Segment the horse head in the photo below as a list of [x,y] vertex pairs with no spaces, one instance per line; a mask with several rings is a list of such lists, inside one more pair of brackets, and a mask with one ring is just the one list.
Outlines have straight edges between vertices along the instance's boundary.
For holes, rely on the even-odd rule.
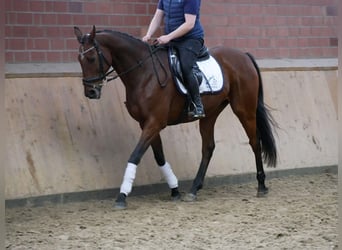
[[84,89],[85,96],[91,99],[99,99],[101,96],[101,90],[103,85],[106,80],[107,72],[111,66],[111,62],[112,60],[111,55],[107,49],[101,45],[99,43],[96,39],[96,29],[94,25],[90,33],[83,35],[81,31],[78,27],[74,27],[74,32],[77,39],[80,44],[78,60],[81,66],[83,78],[82,81],[83,81]]

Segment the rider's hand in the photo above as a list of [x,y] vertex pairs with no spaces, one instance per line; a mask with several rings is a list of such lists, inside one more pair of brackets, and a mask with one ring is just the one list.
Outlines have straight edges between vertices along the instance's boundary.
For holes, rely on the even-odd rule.
[[151,36],[147,35],[145,35],[142,39],[143,42],[149,42],[151,38]]
[[165,44],[169,43],[171,39],[170,38],[168,35],[164,35],[160,36],[160,37],[156,39],[159,45],[160,44]]

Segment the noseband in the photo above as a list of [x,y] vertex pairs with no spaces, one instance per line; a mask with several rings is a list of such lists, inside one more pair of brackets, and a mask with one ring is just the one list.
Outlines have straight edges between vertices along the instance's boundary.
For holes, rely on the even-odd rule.
[[[83,58],[85,54],[89,52],[94,49],[96,50],[98,57],[99,63],[100,75],[95,77],[85,78],[82,79],[83,85],[94,88],[96,87],[96,85],[100,86],[104,85],[104,82],[107,82],[107,76],[113,72],[115,70],[113,69],[105,73],[104,70],[104,63],[105,63],[109,66],[111,66],[111,62],[110,64],[107,59],[104,56],[100,48],[99,47],[98,43],[95,39],[94,41],[94,46],[93,46],[88,49],[84,51],[82,47],[82,52],[79,53],[81,56]],[[100,83],[98,82],[102,81],[102,83],[98,84],[95,83]]]

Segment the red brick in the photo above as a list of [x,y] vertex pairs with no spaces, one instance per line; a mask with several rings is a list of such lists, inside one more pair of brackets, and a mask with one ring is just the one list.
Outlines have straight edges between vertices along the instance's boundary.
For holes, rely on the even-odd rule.
[[[63,27],[58,27],[59,33],[61,38],[62,37],[68,38],[71,37],[75,37],[74,32],[73,26],[69,27],[71,26],[64,26],[66,27],[61,26]],[[89,27],[89,32],[92,27],[93,26]]]
[[84,2],[83,5],[83,11],[84,9],[83,13],[86,14],[90,14],[96,12],[97,8],[97,3],[95,2]]
[[262,38],[263,39],[259,39],[259,47],[262,48],[266,48],[271,46],[271,41],[270,39]]
[[109,3],[109,4],[106,2],[100,2],[96,4],[96,12],[99,13],[106,14],[113,13],[114,4]]
[[332,27],[311,27],[311,32],[312,36],[318,37],[323,36],[328,36],[334,33],[334,31],[330,28]]
[[288,41],[288,47],[291,48],[298,47],[298,38],[296,37],[292,38],[289,38]]
[[11,0],[4,0],[4,9],[7,11],[12,11],[14,9],[13,6],[13,1]]
[[322,17],[302,17],[302,25],[307,26],[320,26],[324,24],[324,18]]
[[18,38],[14,39],[6,39],[6,46],[7,48],[5,49],[12,50],[25,50],[26,48],[26,39],[24,38]]
[[5,37],[13,37],[12,26],[5,26],[5,32],[4,30],[5,34],[4,32]]
[[49,13],[51,14],[40,14],[41,18],[41,23],[43,26],[50,25],[56,25],[57,23],[57,15],[55,14]]
[[60,13],[62,14],[58,14],[56,15],[57,19],[57,23],[60,25],[68,25],[72,23],[72,18],[73,14]]
[[148,14],[148,6],[146,6],[146,4],[145,4],[138,3],[134,4],[132,10],[134,11],[132,12],[138,15],[144,15]]
[[251,22],[253,26],[262,26],[263,24],[263,16],[251,16],[250,19],[251,17]]
[[45,6],[45,2],[43,1],[30,1],[29,6],[29,10],[32,12],[44,12],[46,10]]
[[[224,29],[222,35],[224,34],[225,36],[230,37],[234,37],[234,38],[238,36],[238,32],[240,29],[236,27],[221,27]],[[217,33],[215,34],[213,34],[217,36],[217,34],[221,34],[222,33]]]
[[311,27],[301,27],[300,32],[300,36],[305,36],[303,37],[311,36]]
[[7,14],[6,12],[6,24],[17,24],[17,13],[8,12]]
[[277,53],[278,57],[281,58],[288,58],[290,54],[289,51],[289,49],[287,48],[278,48]]
[[46,52],[42,52],[38,51],[39,52],[33,51],[31,51],[30,54],[30,58],[31,62],[45,62],[46,60]]
[[73,15],[72,16],[72,24],[78,26],[78,25],[82,25],[86,24],[86,15],[82,14],[75,14]]
[[54,10],[54,2],[53,1],[49,2],[51,1],[46,1],[45,5],[46,11],[47,12],[52,12],[53,14]]
[[332,48],[322,48],[322,54],[326,56],[324,57],[333,57],[337,58],[338,56],[338,48],[336,47]]
[[332,26],[336,26],[334,25],[338,22],[337,18],[339,17],[335,16],[331,16],[333,17],[326,17],[324,20],[324,25]]
[[11,52],[7,51],[5,53],[5,63],[13,63],[17,61],[15,61],[14,52]]
[[27,38],[26,41],[26,46],[27,50],[31,50],[35,49],[35,45],[34,40],[33,38]]
[[76,51],[75,52],[63,51],[61,53],[63,61],[70,62],[75,62],[77,61],[77,57],[78,55]]
[[283,37],[288,37],[289,35],[289,31],[287,27],[278,27],[278,36]]
[[65,43],[65,39],[63,38],[57,38],[50,41],[51,45],[50,49],[53,50],[62,50],[66,48]]
[[272,27],[267,27],[265,30],[265,32],[266,36],[270,37],[274,37],[277,36],[278,32],[278,31],[277,27],[271,26]]
[[76,37],[72,38],[66,40],[66,45],[65,45],[67,50],[77,50],[79,46],[79,44],[76,38]]
[[219,46],[223,45],[225,39],[221,37],[222,38],[216,37],[212,37],[214,38],[210,38],[206,39],[206,43],[208,47],[212,47]]
[[148,26],[151,20],[151,17],[149,16],[139,16],[138,19],[138,25],[141,26]]
[[284,48],[288,47],[288,39],[282,38],[276,38],[278,39],[274,39],[275,47],[280,48]]
[[42,18],[41,14],[38,14],[34,13],[33,16],[32,24],[38,26],[40,26],[42,23]]
[[69,5],[68,8],[69,12],[76,13],[82,13],[83,11],[83,2],[69,2],[68,5]]
[[265,16],[275,16],[282,15],[278,13],[278,9],[277,6],[271,5],[265,5],[264,7],[263,5],[263,10],[262,14]]
[[26,26],[13,26],[12,29],[12,37],[16,38],[17,37],[28,37],[29,33],[28,31],[28,27]]
[[46,51],[44,50],[49,50],[50,48],[50,40],[45,38],[37,38],[39,39],[34,39],[34,49],[39,50]]
[[29,0],[12,0],[13,8],[13,10],[21,12],[26,11],[24,12],[30,11],[29,4]]
[[47,61],[50,62],[54,62],[58,63],[63,62],[62,57],[62,52],[48,51],[46,54]]
[[30,60],[30,56],[29,52],[25,51],[26,52],[17,52],[13,53],[14,61],[12,62],[18,63],[25,62],[29,62]]
[[87,24],[91,26],[94,25],[100,26],[98,25],[102,23],[103,23],[103,19],[104,19],[102,15],[98,16],[100,15],[88,15],[87,18]]
[[301,17],[296,17],[292,16],[290,17],[286,17],[286,25],[289,26],[293,27],[294,26],[298,27],[301,26]]
[[21,14],[17,15],[17,24],[26,24],[24,25],[32,24],[33,22],[33,15],[30,13],[19,13]]
[[60,37],[61,35],[60,31],[58,30],[60,29],[54,26],[48,26],[50,27],[45,27],[44,29],[47,37],[51,39],[55,39],[56,37]]
[[63,1],[59,2],[61,1],[56,1],[58,2],[53,2],[53,11],[56,12],[62,13],[64,12],[68,12],[68,3]]
[[225,46],[229,47],[234,48],[238,46],[237,42],[238,41],[234,38],[230,39],[224,39],[223,44]]
[[29,37],[44,37],[46,35],[45,30],[43,27],[37,26],[31,26],[29,27],[28,28],[28,33]]
[[123,21],[124,22],[124,26],[137,26],[138,24],[138,20],[137,16],[124,16]]
[[[215,0],[202,2],[201,18],[205,31],[205,39],[207,46],[214,46],[222,44],[254,52],[263,58],[282,57],[302,58],[309,57],[333,57],[337,55],[337,17],[334,12],[337,0],[285,0],[281,2],[277,0],[270,0],[266,2],[262,0]],[[29,55],[26,61],[31,61],[31,52],[41,52],[41,55],[33,55],[34,60],[41,60],[61,62],[66,61],[76,61],[78,44],[73,33],[73,25],[79,26],[85,32],[89,32],[94,23],[99,30],[105,28],[119,30],[140,37],[144,34],[157,6],[157,0],[135,0],[71,1],[10,0],[5,0],[6,15],[5,32],[7,38],[6,48],[18,43],[17,39],[24,39],[24,48],[14,50]],[[6,60],[25,60],[24,55],[20,58],[12,52],[10,56],[6,55]],[[47,47],[47,41],[49,41],[51,52]],[[37,51],[24,51],[28,49]],[[159,35],[162,29],[158,29]]]
[[274,24],[275,25],[277,21],[277,17],[273,16],[264,16],[263,24],[269,26],[273,26],[274,28]]
[[129,6],[127,4],[123,3],[116,3],[115,5],[114,3],[113,10],[113,14],[125,14],[129,13]]
[[113,25],[114,26],[122,26],[124,23],[124,17],[120,15],[112,15],[110,16],[109,17],[109,23]]
[[301,47],[307,47],[309,43],[308,38],[298,38],[298,46]]

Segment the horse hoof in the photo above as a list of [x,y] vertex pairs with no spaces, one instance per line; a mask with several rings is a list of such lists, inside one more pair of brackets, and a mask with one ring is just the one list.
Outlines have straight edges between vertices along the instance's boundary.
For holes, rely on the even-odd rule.
[[266,197],[268,193],[268,188],[264,188],[266,189],[258,190],[257,195],[258,198]]
[[181,196],[179,193],[178,195],[172,196],[171,197],[171,201],[177,202],[175,201],[180,201],[182,197]]
[[189,202],[193,202],[194,201],[198,198],[197,197],[195,194],[189,193],[188,194],[187,193],[183,199],[183,201]]
[[121,202],[116,201],[114,205],[114,209],[119,210],[123,210],[127,208],[127,204],[128,203],[124,202],[119,201]]

